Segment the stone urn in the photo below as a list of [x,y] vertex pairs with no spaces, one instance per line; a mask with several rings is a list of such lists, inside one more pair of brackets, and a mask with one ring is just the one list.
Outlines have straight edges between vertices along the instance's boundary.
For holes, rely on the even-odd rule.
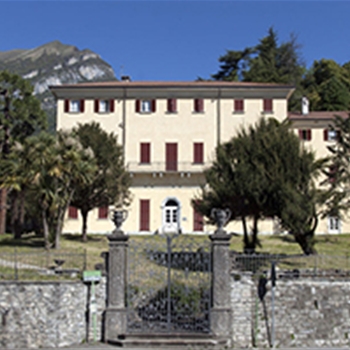
[[128,213],[127,210],[117,209],[116,210],[112,210],[112,220],[116,227],[116,231],[119,232],[121,232],[121,227],[123,223],[127,218],[128,217]]
[[211,216],[214,220],[217,226],[217,230],[219,231],[223,231],[223,228],[229,220],[231,216],[231,210],[227,208],[225,209],[217,208],[213,208],[211,211]]

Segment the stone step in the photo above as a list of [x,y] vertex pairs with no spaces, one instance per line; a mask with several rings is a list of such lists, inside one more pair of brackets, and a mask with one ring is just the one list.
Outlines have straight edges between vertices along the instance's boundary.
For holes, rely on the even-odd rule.
[[218,337],[207,335],[172,334],[170,335],[163,334],[133,334],[119,337],[118,340],[108,342],[110,343],[125,348],[142,349],[140,348],[151,349],[192,349],[190,350],[199,349],[224,349],[230,346],[230,339],[222,337]]

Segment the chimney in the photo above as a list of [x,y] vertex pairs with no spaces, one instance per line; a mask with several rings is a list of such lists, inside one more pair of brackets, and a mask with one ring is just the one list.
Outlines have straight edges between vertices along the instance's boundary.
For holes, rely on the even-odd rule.
[[301,103],[302,105],[302,115],[308,115],[309,113],[309,101],[307,97],[303,95]]
[[130,82],[131,81],[130,76],[123,75],[122,77],[121,75],[121,81],[126,82]]

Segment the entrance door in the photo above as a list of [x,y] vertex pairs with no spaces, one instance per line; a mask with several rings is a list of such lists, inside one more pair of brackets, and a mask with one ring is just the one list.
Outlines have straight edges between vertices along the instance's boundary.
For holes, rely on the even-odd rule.
[[168,199],[170,200],[167,200],[164,207],[163,208],[163,232],[178,232],[179,228],[179,206],[178,202],[173,199]]

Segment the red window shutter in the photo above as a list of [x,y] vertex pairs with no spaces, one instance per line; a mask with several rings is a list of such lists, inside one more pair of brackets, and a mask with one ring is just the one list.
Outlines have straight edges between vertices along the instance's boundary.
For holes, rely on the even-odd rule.
[[302,140],[303,140],[303,130],[301,129],[298,130],[299,134],[299,139]]
[[172,113],[176,112],[176,99],[168,99],[167,102],[167,111]]
[[149,231],[150,229],[150,200],[140,200],[140,231]]
[[64,112],[67,113],[69,112],[69,101],[70,100],[66,99],[64,101]]
[[114,101],[115,103],[114,99],[112,99],[109,101],[110,105],[110,112],[113,113],[114,111],[115,104]]
[[203,153],[204,146],[203,148],[203,143],[194,143],[194,163],[197,164],[203,164]]
[[166,143],[166,171],[177,171],[177,143]]
[[273,108],[272,99],[264,99],[263,102],[263,111],[266,112],[272,112],[273,110]]
[[311,139],[311,129],[308,129],[307,132],[307,140],[310,141]]
[[136,100],[135,103],[135,110],[138,114],[140,112],[141,102],[140,100]]
[[82,99],[81,101],[80,99],[80,112],[83,113],[84,113],[85,107],[85,103],[83,102],[86,102]]
[[193,230],[196,231],[203,231],[203,216],[194,209],[193,214],[194,221],[193,224]]
[[194,102],[194,108],[195,112],[203,112],[204,110],[204,103],[203,99],[195,99]]
[[108,208],[107,206],[105,207],[99,207],[98,210],[98,218],[101,219],[107,219],[108,217]]
[[156,101],[154,98],[151,102],[151,108],[152,112],[156,112]]
[[150,162],[150,143],[141,143],[140,146],[140,163],[147,164],[151,163]]
[[324,141],[328,141],[328,129],[324,129]]
[[99,100],[95,99],[94,102],[94,112],[97,113],[99,112]]
[[244,110],[244,100],[242,99],[238,99],[234,100],[234,111],[237,112],[243,112]]
[[70,206],[69,205],[68,212],[68,218],[71,219],[77,219],[78,217],[78,211],[76,207]]

